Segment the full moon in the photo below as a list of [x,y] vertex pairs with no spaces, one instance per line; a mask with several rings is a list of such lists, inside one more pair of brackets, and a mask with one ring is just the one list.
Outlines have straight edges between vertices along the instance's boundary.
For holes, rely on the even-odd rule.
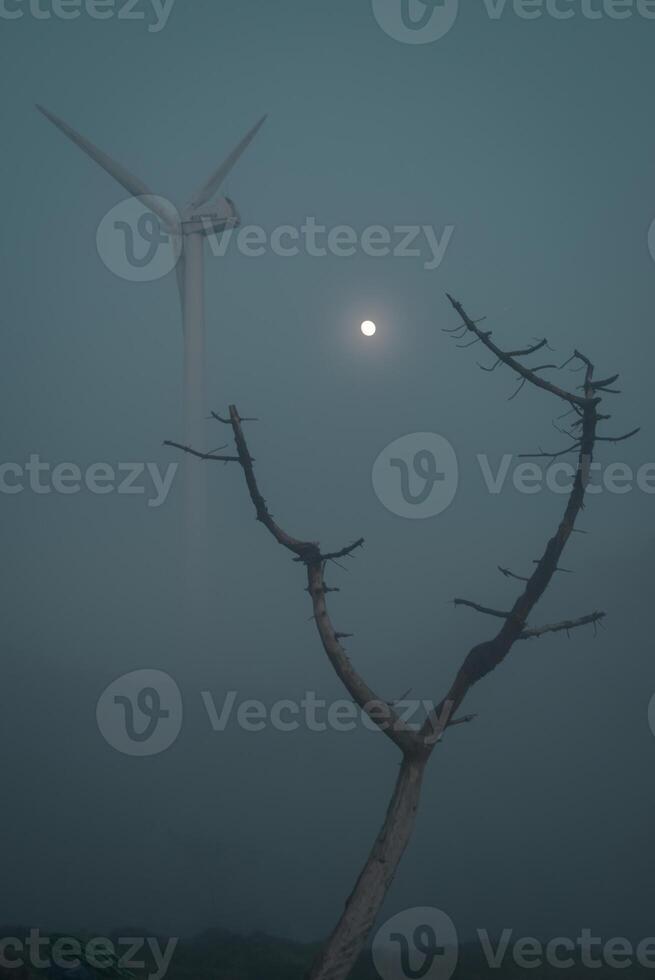
[[367,320],[361,323],[361,331],[364,336],[371,337],[376,333],[376,325],[372,320]]

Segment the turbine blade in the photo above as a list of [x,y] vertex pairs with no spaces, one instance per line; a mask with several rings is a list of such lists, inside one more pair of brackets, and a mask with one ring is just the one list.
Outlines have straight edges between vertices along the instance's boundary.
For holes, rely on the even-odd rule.
[[267,115],[264,115],[248,133],[228,156],[221,165],[210,177],[205,184],[196,191],[189,204],[189,208],[197,208],[206,203],[214,196],[227,176],[267,119]]
[[133,196],[145,199],[144,204],[158,215],[170,230],[176,230],[179,226],[179,220],[177,214],[158,197],[138,178],[131,173],[58,117],[42,106],[37,104],[37,110],[90,157]]

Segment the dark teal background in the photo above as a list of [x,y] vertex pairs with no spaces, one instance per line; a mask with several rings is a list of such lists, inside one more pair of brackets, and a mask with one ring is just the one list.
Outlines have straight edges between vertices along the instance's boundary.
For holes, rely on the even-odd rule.
[[[443,265],[432,273],[410,258],[208,258],[208,363],[213,407],[222,412],[231,401],[263,421],[250,434],[261,482],[274,514],[291,531],[339,547],[362,534],[368,543],[346,574],[334,568],[334,619],[348,633],[353,661],[382,696],[441,697],[468,646],[488,636],[493,623],[447,604],[456,594],[502,608],[515,594],[495,566],[528,569],[558,520],[562,498],[486,493],[475,458],[559,446],[551,420],[561,409],[539,392],[526,391],[509,404],[513,378],[478,371],[479,349],[458,351],[441,329],[457,322],[443,295],[452,291],[510,347],[546,334],[563,361],[577,345],[596,361],[601,376],[621,371],[624,397],[612,403],[612,432],[644,425],[639,440],[600,448],[601,456],[638,466],[652,459],[655,270],[646,239],[655,214],[655,129],[652,109],[655,21],[489,19],[481,2],[465,2],[453,31],[433,45],[405,46],[383,34],[365,0],[178,0],[165,29],[154,35],[139,21],[0,19],[2,144],[0,167],[2,271],[0,380],[2,459],[23,462],[32,452],[52,461],[172,460],[161,441],[179,436],[181,337],[174,281],[130,284],[110,274],[95,252],[96,225],[125,194],[33,110],[42,102],[179,204],[263,111],[271,118],[225,186],[248,224],[301,224],[308,215],[327,225],[453,224],[455,232]],[[316,939],[332,925],[377,827],[397,768],[395,750],[378,735],[211,733],[200,699],[201,690],[264,699],[343,696],[312,631],[301,572],[255,524],[238,471],[212,469],[210,613],[192,624],[183,614],[178,494],[156,511],[137,497],[3,495],[1,710],[3,855],[0,920],[98,930],[129,923],[177,935],[213,925]],[[586,925],[606,936],[653,933],[652,823],[655,798],[655,741],[646,712],[654,687],[652,614],[655,497],[635,493],[594,497],[567,556],[568,574],[550,590],[536,623],[607,609],[607,630],[525,644],[469,698],[477,723],[452,732],[432,763],[417,831],[385,911],[434,904],[451,914],[461,934],[512,927],[519,934],[576,934]],[[120,756],[102,741],[95,724],[95,700],[115,676],[142,666],[169,671],[184,692],[186,724],[178,743],[162,756],[143,760]],[[413,431],[436,431],[450,440],[460,457],[461,489],[451,509],[430,521],[404,521],[383,510],[370,485],[371,464],[387,442]],[[357,325],[368,316],[380,325],[375,342],[363,342]]]

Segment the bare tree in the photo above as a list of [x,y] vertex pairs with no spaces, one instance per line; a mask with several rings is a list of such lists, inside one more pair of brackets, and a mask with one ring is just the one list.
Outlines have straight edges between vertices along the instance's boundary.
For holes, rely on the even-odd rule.
[[237,463],[241,466],[256,516],[278,543],[294,555],[294,561],[304,566],[314,619],[323,648],[335,671],[352,698],[403,754],[395,788],[382,826],[338,922],[311,969],[308,980],[346,980],[368,938],[410,838],[418,808],[424,772],[434,750],[447,729],[474,718],[457,714],[470,689],[504,660],[516,642],[600,623],[606,614],[599,610],[575,619],[537,627],[528,626],[529,617],[560,569],[560,560],[583,507],[595,446],[600,441],[618,442],[635,435],[638,430],[616,437],[598,435],[599,424],[610,417],[598,411],[603,393],[617,393],[613,387],[618,375],[595,381],[593,363],[577,350],[559,369],[574,365],[583,378],[581,387],[572,392],[542,377],[544,372],[558,368],[552,363],[529,368],[523,361],[549,347],[545,338],[519,350],[503,351],[492,339],[492,334],[470,318],[458,301],[447,297],[461,319],[458,326],[447,330],[464,348],[480,344],[495,356],[495,363],[482,369],[490,372],[504,364],[519,379],[519,392],[527,383],[545,391],[568,406],[564,416],[574,417],[568,427],[556,426],[572,443],[557,453],[540,452],[531,455],[553,459],[570,452],[578,455],[577,473],[561,520],[530,575],[523,576],[501,567],[500,573],[519,584],[519,594],[509,610],[497,610],[463,598],[454,601],[503,622],[494,636],[470,649],[449,689],[418,731],[403,722],[392,705],[378,697],[354,668],[341,642],[347,637],[335,629],[328,611],[327,598],[332,591],[325,578],[327,564],[348,558],[363,545],[363,538],[337,551],[324,552],[318,543],[294,538],[275,522],[261,493],[243,429],[246,419],[231,405],[228,419],[212,414],[216,420],[231,427],[237,455],[220,455],[220,450],[208,454],[173,442],[165,443],[203,459]]

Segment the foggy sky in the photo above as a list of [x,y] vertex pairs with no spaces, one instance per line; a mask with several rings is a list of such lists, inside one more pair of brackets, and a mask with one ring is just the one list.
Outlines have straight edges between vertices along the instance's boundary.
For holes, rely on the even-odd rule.
[[[180,436],[181,335],[174,277],[148,284],[121,281],[100,262],[95,243],[98,222],[126,194],[33,110],[40,101],[179,204],[263,112],[270,119],[225,185],[247,224],[300,226],[311,215],[324,225],[454,225],[444,263],[431,272],[415,257],[207,257],[208,357],[212,407],[223,413],[231,402],[262,421],[248,431],[260,481],[274,515],[291,532],[337,548],[363,535],[367,545],[346,571],[331,569],[332,613],[356,666],[382,697],[441,698],[467,649],[495,632],[493,621],[448,604],[457,594],[503,609],[517,594],[495,566],[528,569],[559,521],[563,497],[486,492],[476,458],[560,447],[551,420],[563,410],[545,394],[527,389],[509,403],[515,384],[508,372],[480,373],[481,349],[459,350],[441,329],[457,322],[443,295],[451,291],[510,348],[546,335],[562,361],[578,346],[594,360],[602,377],[620,371],[623,396],[611,403],[613,433],[644,426],[632,443],[599,446],[599,458],[639,466],[655,458],[651,435],[655,267],[646,242],[655,211],[655,130],[651,124],[655,23],[642,20],[490,20],[479,4],[466,4],[453,31],[432,45],[403,45],[380,30],[366,1],[179,0],[159,34],[137,21],[1,19],[3,151],[0,157],[3,255],[2,460],[24,463],[33,453],[50,462],[180,461],[162,442]],[[313,632],[302,572],[256,523],[237,467],[211,468],[209,612],[191,621],[185,602],[179,484],[160,509],[135,496],[0,494],[4,530],[2,682],[2,876],[0,921],[97,930],[130,923],[178,936],[215,925],[313,940],[330,930],[381,821],[400,759],[380,734],[212,732],[200,692],[260,699],[344,696]],[[463,935],[479,927],[551,935],[588,926],[606,935],[652,935],[652,828],[655,746],[646,711],[655,688],[651,613],[655,542],[652,496],[638,492],[591,497],[565,567],[533,617],[535,624],[607,610],[606,629],[522,644],[466,701],[477,722],[452,731],[432,759],[416,833],[384,911],[431,904],[447,911]],[[97,697],[118,675],[144,667],[167,671],[182,690],[186,720],[179,740],[164,754],[144,759],[122,756],[101,739],[95,717]],[[372,461],[393,438],[424,430],[446,436],[457,452],[462,478],[453,506],[430,521],[406,521],[384,510],[370,486]],[[375,341],[363,342],[357,326],[367,316],[379,323]]]

